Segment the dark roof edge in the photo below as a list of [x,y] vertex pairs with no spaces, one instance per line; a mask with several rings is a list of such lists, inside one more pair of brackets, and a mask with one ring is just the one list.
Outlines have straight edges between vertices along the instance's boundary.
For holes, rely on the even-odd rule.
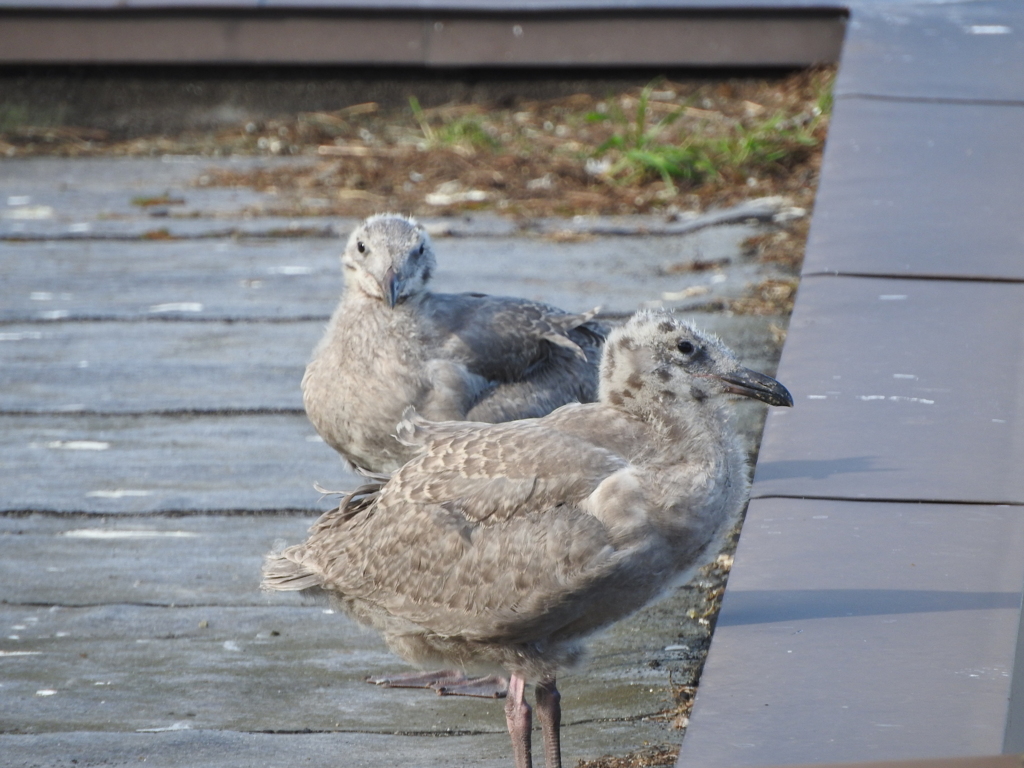
[[574,12],[547,6],[544,11],[441,7],[420,7],[399,13],[398,6],[238,6],[228,7],[193,6],[61,8],[0,5],[0,65],[85,64],[391,66],[437,68],[496,67],[519,68],[562,67],[606,68],[629,67],[796,67],[838,62],[845,30],[845,8],[794,4],[756,7],[748,0],[741,6],[698,5],[576,8]]

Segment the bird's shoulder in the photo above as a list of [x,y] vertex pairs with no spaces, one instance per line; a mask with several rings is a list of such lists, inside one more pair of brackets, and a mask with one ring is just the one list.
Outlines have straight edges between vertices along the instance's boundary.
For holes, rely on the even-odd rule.
[[501,520],[564,504],[579,504],[608,476],[628,465],[628,460],[609,446],[590,440],[583,429],[562,430],[549,417],[496,424],[483,424],[460,422],[432,423],[406,417],[399,429],[399,436],[409,444],[421,446],[419,455],[399,470],[382,490],[380,503],[385,507],[413,504],[454,504],[466,517],[476,520]]
[[449,294],[431,293],[424,296],[421,303],[422,313],[435,327],[437,335],[457,336],[473,348],[477,339],[490,342],[505,339],[521,344],[547,339],[554,335],[565,335],[576,328],[587,326],[589,332],[603,339],[605,332],[603,326],[593,320],[594,312],[571,313],[545,303],[523,298],[470,293]]

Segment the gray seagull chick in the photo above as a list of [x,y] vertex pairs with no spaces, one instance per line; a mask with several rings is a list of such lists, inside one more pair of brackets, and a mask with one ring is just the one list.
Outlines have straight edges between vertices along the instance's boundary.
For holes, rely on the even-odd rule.
[[306,413],[323,439],[356,467],[374,472],[392,472],[411,459],[420,448],[402,443],[395,438],[396,426],[409,406],[431,421],[466,420],[491,423],[541,416],[568,402],[592,402],[597,392],[597,367],[606,329],[592,319],[595,312],[573,315],[539,302],[471,293],[453,294],[432,293],[426,288],[437,262],[426,230],[413,219],[391,213],[369,217],[352,232],[341,259],[346,284],[343,294],[301,382]]
[[263,569],[263,589],[326,594],[337,607],[381,633],[392,651],[416,665],[449,664],[465,669],[503,671],[511,675],[505,709],[516,768],[531,767],[531,708],[525,699],[525,684],[535,683],[535,709],[541,725],[547,768],[560,767],[560,707],[555,674],[579,661],[587,636],[633,613],[714,556],[748,498],[747,454],[730,424],[728,404],[736,395],[790,407],[791,394],[774,379],[741,367],[724,344],[663,312],[641,312],[610,335],[602,356],[598,402],[566,405],[543,417],[499,424],[455,422],[431,423],[410,414],[397,430],[403,443],[414,446],[418,455],[386,481],[363,488],[315,523],[307,542],[268,556]]

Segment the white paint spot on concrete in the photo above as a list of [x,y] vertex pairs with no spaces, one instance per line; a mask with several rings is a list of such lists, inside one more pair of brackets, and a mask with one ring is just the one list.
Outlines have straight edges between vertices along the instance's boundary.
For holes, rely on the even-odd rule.
[[890,294],[888,295],[879,295],[879,300],[887,301],[891,301],[906,300],[908,297],[908,295],[898,294]]
[[41,652],[35,651],[10,651],[0,650],[0,657],[14,657],[18,656],[39,655],[41,654]]
[[60,535],[72,538],[105,540],[114,539],[174,538],[193,538],[198,536],[196,532],[184,531],[163,531],[143,529],[128,530],[124,529],[97,529],[75,529],[63,532]]
[[47,442],[46,447],[50,449],[69,450],[100,451],[109,449],[111,446],[110,442],[85,440],[71,440],[65,441],[59,440]]
[[55,637],[61,638],[69,636],[70,633],[69,633],[65,631],[59,631],[55,633]]
[[887,399],[891,401],[904,402],[910,402],[931,405],[936,402],[933,400],[913,397],[895,396],[891,396]]
[[241,647],[235,641],[229,640],[224,642],[222,647],[227,651],[234,652],[241,652]]
[[99,490],[87,492],[85,497],[96,498],[118,499],[128,497],[143,497],[152,495],[153,491],[134,489],[111,489],[109,490]]
[[4,332],[0,334],[0,341],[12,341],[35,340],[43,339],[43,334],[40,332]]
[[12,207],[29,205],[31,202],[31,197],[26,195],[15,195],[13,196],[8,196],[7,201],[7,205]]
[[291,276],[300,275],[306,275],[310,274],[314,271],[311,267],[299,265],[285,265],[268,268],[268,274],[274,274]]
[[807,395],[808,399],[817,400],[823,400],[827,399],[827,395]]
[[858,399],[865,401],[880,400],[884,400],[886,399],[884,395],[871,395],[867,396],[858,396]]
[[92,231],[92,225],[88,222],[78,222],[72,223],[69,227],[69,232],[74,233],[86,233]]
[[35,691],[37,696],[50,696],[54,695],[58,692],[53,689],[43,689]]
[[1012,28],[1004,25],[973,25],[966,27],[965,31],[969,34],[980,35],[999,35],[1012,33]]
[[0,213],[0,217],[13,220],[43,220],[52,218],[54,215],[54,210],[51,206],[41,205],[27,205],[18,207]]
[[22,624],[17,624],[19,625],[13,625],[12,624],[11,629],[16,631],[23,630],[27,629],[27,626]]
[[994,423],[998,423],[1003,424],[1007,423],[1006,420],[1002,419],[997,419],[993,418],[992,421]]
[[178,731],[187,730],[191,729],[191,725],[186,722],[177,722],[169,726],[139,729],[135,731],[142,733],[154,733]]
[[149,312],[154,313],[177,312],[201,312],[203,309],[203,304],[198,302],[171,302],[149,306]]
[[894,373],[893,376],[894,379],[903,379],[916,380],[920,377],[912,374],[904,374]]
[[319,442],[320,444],[324,442],[323,438],[319,435],[311,435],[304,438],[308,442],[315,443]]
[[322,612],[324,614],[333,614],[336,612],[332,609],[323,609]]
[[54,295],[52,292],[40,291],[35,291],[30,293],[30,300],[35,301],[50,301],[54,299]]
[[39,319],[48,320],[58,320],[67,318],[70,314],[70,312],[66,310],[49,310],[38,313]]

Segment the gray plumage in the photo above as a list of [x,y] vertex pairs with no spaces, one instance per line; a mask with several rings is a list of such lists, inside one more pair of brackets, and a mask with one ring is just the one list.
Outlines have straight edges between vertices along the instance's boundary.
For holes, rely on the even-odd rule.
[[268,557],[264,570],[264,589],[322,591],[357,620],[378,630],[395,653],[418,665],[442,663],[476,669],[503,669],[512,675],[506,710],[518,767],[529,765],[529,708],[522,699],[523,681],[536,681],[549,765],[557,765],[557,697],[554,674],[579,659],[586,636],[632,613],[715,554],[748,497],[746,453],[730,425],[726,405],[731,394],[753,397],[775,405],[793,405],[788,392],[774,380],[741,367],[721,342],[663,313],[643,312],[610,335],[602,358],[599,402],[565,406],[542,418],[490,425],[464,422],[430,423],[411,415],[399,426],[399,437],[419,454],[383,484],[368,484],[313,526],[308,541]]
[[413,219],[389,213],[368,218],[352,232],[342,257],[346,288],[301,382],[307,415],[325,441],[357,467],[376,472],[392,472],[410,459],[418,448],[398,442],[394,429],[408,406],[432,421],[467,420],[492,423],[541,416],[568,402],[591,402],[597,394],[597,367],[606,329],[592,319],[594,313],[570,314],[536,301],[471,293],[438,295],[426,288],[436,264],[432,244],[425,230]]

